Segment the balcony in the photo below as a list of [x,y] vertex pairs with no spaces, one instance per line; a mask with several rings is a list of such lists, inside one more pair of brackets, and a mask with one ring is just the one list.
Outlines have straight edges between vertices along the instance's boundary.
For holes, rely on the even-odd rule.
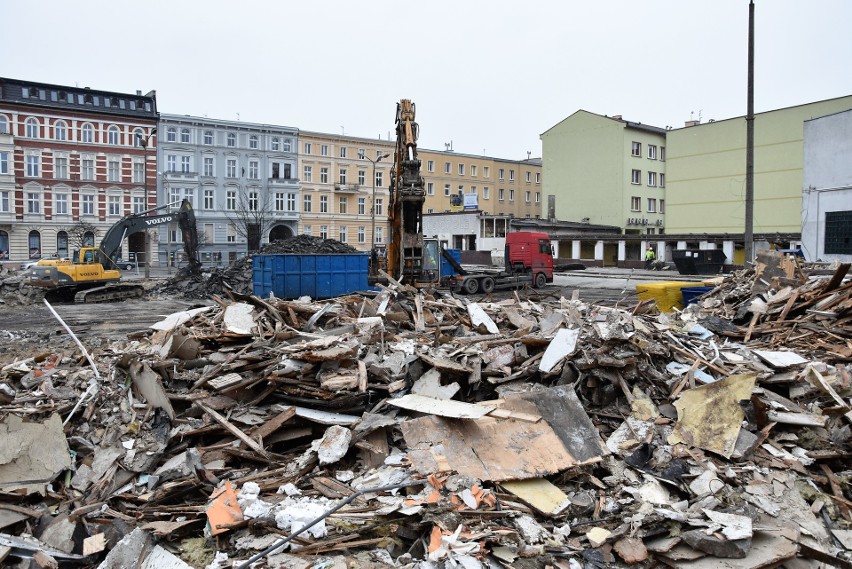
[[269,177],[268,180],[268,185],[271,187],[276,187],[291,188],[295,189],[298,188],[299,182],[299,178]]
[[334,186],[335,191],[343,193],[360,193],[362,186],[355,184],[344,184],[336,183]]

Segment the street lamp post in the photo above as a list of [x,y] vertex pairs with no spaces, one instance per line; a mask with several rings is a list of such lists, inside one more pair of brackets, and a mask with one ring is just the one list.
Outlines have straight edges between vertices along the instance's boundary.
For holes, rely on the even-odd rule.
[[[143,173],[143,181],[145,200],[147,209],[148,191],[148,177],[147,173],[148,165],[148,148],[151,137],[155,135],[157,131],[155,126],[148,135],[144,137],[137,132],[136,136],[138,144],[142,146],[144,154]],[[145,235],[145,279],[150,279],[150,233],[146,228]],[[137,260],[137,268],[138,266],[138,258]]]
[[375,217],[376,211],[375,212],[376,198],[376,164],[385,158],[389,157],[390,153],[386,153],[379,156],[374,160],[364,154],[364,158],[370,161],[372,165],[372,186],[371,225],[371,235],[372,243],[371,250],[375,249],[376,239],[376,221]]

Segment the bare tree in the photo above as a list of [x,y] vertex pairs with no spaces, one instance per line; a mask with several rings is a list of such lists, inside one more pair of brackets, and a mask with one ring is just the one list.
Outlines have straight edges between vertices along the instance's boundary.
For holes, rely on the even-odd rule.
[[[69,249],[74,250],[78,250],[85,246],[94,246],[94,239],[97,235],[98,231],[98,227],[90,223],[79,221],[71,226],[64,228],[68,236],[68,240]],[[91,240],[86,238],[91,235]]]
[[238,194],[234,210],[226,212],[226,217],[234,226],[237,233],[246,239],[248,251],[259,251],[262,236],[269,228],[273,220],[273,206],[269,192],[264,192],[259,188],[250,188],[245,191],[241,190]]

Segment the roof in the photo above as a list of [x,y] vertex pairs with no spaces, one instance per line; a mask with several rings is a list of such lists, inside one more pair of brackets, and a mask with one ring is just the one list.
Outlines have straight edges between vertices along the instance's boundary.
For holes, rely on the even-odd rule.
[[667,129],[637,122],[624,120],[619,115],[609,116],[591,112],[583,109],[579,109],[546,130],[539,136],[542,136],[573,116],[579,113],[585,113],[597,117],[614,121],[622,124],[626,128],[657,134],[666,135]]
[[83,112],[156,120],[158,117],[155,91],[151,91],[146,95],[116,92],[43,83],[38,82],[0,77],[0,102],[37,108]]

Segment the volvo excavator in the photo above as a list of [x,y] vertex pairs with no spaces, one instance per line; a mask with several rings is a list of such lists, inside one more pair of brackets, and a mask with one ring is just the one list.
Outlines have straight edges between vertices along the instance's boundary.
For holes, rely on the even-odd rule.
[[177,222],[182,234],[184,250],[189,261],[188,271],[193,274],[200,272],[201,264],[197,257],[198,239],[194,212],[189,201],[184,199],[176,212],[153,215],[148,214],[173,206],[177,203],[164,205],[145,212],[128,215],[108,229],[99,247],[84,247],[74,252],[72,260],[42,260],[29,271],[27,284],[48,290],[51,295],[61,298],[73,298],[76,303],[91,303],[142,297],[144,290],[141,285],[121,282],[121,274],[114,260],[120,252],[123,240],[131,235],[159,225]]

